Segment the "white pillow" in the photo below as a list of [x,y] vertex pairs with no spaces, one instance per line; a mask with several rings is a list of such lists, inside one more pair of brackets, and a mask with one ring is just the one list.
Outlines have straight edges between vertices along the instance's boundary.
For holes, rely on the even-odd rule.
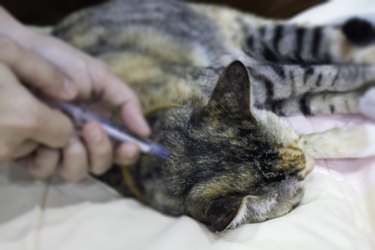
[[214,249],[328,249],[372,249],[371,232],[367,219],[362,209],[360,199],[347,185],[333,176],[328,169],[317,168],[313,175],[308,178],[306,194],[302,204],[288,215],[262,223],[245,225],[237,229],[214,235],[204,226],[185,216],[177,218],[169,217],[142,205],[131,199],[120,198],[105,186],[90,179],[78,184],[65,183],[54,177],[52,185],[34,180],[26,175],[19,166],[5,166],[0,169],[0,198],[2,202],[0,209],[0,249],[72,249],[89,250],[116,249],[203,249],[207,250]]

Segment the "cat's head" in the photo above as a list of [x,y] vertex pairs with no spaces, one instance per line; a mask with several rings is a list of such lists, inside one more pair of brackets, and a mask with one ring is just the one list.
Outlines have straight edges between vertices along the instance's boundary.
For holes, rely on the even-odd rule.
[[165,178],[165,184],[172,196],[177,197],[184,205],[185,213],[206,224],[214,231],[221,231],[228,228],[233,228],[241,224],[264,221],[285,214],[295,207],[302,199],[304,188],[303,181],[307,173],[311,170],[312,164],[305,155],[299,144],[299,138],[288,123],[270,112],[253,109],[251,85],[247,70],[243,64],[237,61],[228,66],[221,76],[207,105],[203,107],[190,110],[177,110],[171,113],[165,124],[165,133],[161,142],[170,149],[171,154],[164,164]]

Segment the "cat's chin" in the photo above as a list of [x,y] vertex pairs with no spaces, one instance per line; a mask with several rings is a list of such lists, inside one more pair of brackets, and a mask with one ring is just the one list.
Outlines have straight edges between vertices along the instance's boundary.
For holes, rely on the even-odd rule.
[[304,181],[299,181],[294,179],[291,179],[275,184],[277,187],[264,196],[257,196],[249,195],[244,197],[238,210],[234,218],[224,230],[234,229],[242,225],[242,224],[263,222],[268,220],[277,218],[288,213],[301,202],[303,198],[305,185],[304,186]]

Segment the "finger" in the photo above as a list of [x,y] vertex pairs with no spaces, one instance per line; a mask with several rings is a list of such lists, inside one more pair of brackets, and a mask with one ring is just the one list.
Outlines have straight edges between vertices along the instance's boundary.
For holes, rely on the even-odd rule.
[[7,141],[6,139],[0,143],[0,162],[4,162],[10,160],[21,158],[32,153],[38,147],[37,143],[31,141],[27,141],[21,144],[18,144],[11,141]]
[[74,132],[74,128],[72,123],[70,119],[61,112],[57,110],[53,109],[42,103],[38,101],[39,102],[35,102],[35,107],[30,107],[30,118],[32,125],[29,125],[32,127],[30,137],[35,141],[44,144],[49,147],[56,148],[64,147],[68,144],[69,140]]
[[[3,89],[7,95],[3,96],[4,102],[3,108],[5,113],[9,115],[8,119],[12,120],[12,129],[19,132],[13,135],[11,141],[14,141],[17,137],[22,140],[27,139],[33,140],[37,143],[41,143],[51,147],[62,147],[66,145],[73,132],[73,125],[68,117],[63,114],[62,112],[52,109],[32,95],[19,83],[9,68],[0,63],[0,68],[2,75],[7,76],[9,84],[4,84]],[[11,99],[16,97],[20,98],[12,104],[13,99]]]
[[92,122],[85,124],[82,131],[85,142],[88,149],[89,155],[90,169],[93,174],[98,175],[102,174],[110,168],[112,164],[113,152],[113,148],[111,142],[99,124],[95,122]]
[[28,157],[26,165],[27,170],[34,176],[38,178],[46,178],[51,176],[54,172],[57,167],[59,162],[60,154],[58,150],[47,148],[42,146],[38,148],[38,149],[33,157]]
[[37,149],[38,145],[39,144],[33,141],[27,141],[25,142],[14,149],[13,155],[12,158],[15,159],[22,157],[23,157],[30,154]]
[[9,39],[0,36],[0,61],[1,61],[11,68],[22,81],[38,89],[44,93],[50,96],[69,100],[73,98],[77,95],[77,89],[71,81],[65,78],[63,74],[52,64],[45,59],[37,55],[32,52],[21,47]]
[[145,119],[138,99],[132,90],[127,86],[123,83],[116,79],[117,84],[111,89],[105,92],[105,96],[106,100],[116,107],[118,107],[121,109],[121,113],[122,119],[128,128],[132,131],[143,137],[148,137],[150,134],[150,129]]
[[11,143],[8,143],[0,142],[0,163],[2,163],[12,159],[14,150],[14,148],[17,146]]
[[88,162],[86,149],[82,143],[78,138],[74,137],[70,141],[69,145],[63,150],[62,159],[62,166],[60,170],[60,173],[63,178],[70,181],[78,181],[82,179],[87,175],[88,169]]
[[139,147],[134,143],[126,143],[121,145],[117,148],[116,153],[115,160],[116,158],[116,163],[122,165],[130,165],[136,162],[139,157],[140,153]]
[[[31,50],[45,58],[52,63],[59,69],[70,79],[74,82],[78,92],[76,96],[77,97],[84,99],[92,98],[93,86],[90,74],[88,73],[91,68],[87,64],[88,59],[94,60],[91,57],[79,50],[70,46],[59,39],[41,34],[32,33],[33,40],[29,43],[27,43]],[[46,44],[46,46],[40,46],[40,44]]]
[[96,92],[100,93],[103,100],[109,104],[117,108],[121,109],[121,113],[122,119],[125,123],[128,128],[135,133],[143,137],[147,137],[150,133],[150,129],[143,115],[141,107],[137,97],[135,93],[124,83],[109,71],[105,65],[100,63],[94,63],[93,68],[98,68],[93,74],[94,85],[97,89],[96,88]]

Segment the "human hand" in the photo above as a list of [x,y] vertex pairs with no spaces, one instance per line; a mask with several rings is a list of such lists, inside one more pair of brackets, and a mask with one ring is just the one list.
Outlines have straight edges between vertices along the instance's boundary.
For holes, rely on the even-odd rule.
[[[141,109],[136,95],[122,82],[112,74],[105,64],[87,55],[52,37],[35,33],[17,22],[4,11],[0,9],[0,34],[5,34],[15,41],[22,47],[47,60],[59,70],[68,84],[73,85],[77,88],[76,98],[87,101],[93,99],[109,105],[111,109],[118,109],[123,121],[128,128],[139,135],[145,137],[149,135],[150,130],[142,115]],[[41,177],[49,176],[57,166],[59,157],[62,157],[60,172],[65,179],[76,180],[83,178],[88,171],[97,174],[103,173],[111,166],[113,161],[122,164],[131,164],[136,160],[139,154],[139,148],[134,143],[123,143],[114,150],[113,145],[98,123],[91,122],[84,125],[81,132],[81,137],[75,136],[61,153],[60,150],[43,147],[38,148],[33,157],[29,157],[23,161],[34,175]]]
[[52,109],[34,97],[26,87],[21,84],[20,80],[38,89],[48,95],[61,99],[68,99],[75,95],[75,90],[65,85],[63,76],[58,70],[45,60],[28,51],[21,48],[11,41],[0,36],[0,142],[0,162],[12,159],[16,159],[27,155],[34,151],[40,144],[50,148],[61,148],[67,145],[70,137],[73,133],[73,126],[70,120],[60,112]]
[[[132,131],[143,137],[147,137],[150,132],[149,128],[143,117],[140,105],[136,96],[125,84],[112,74],[105,64],[73,48],[54,38],[37,34],[33,34],[32,43],[28,45],[32,50],[46,58],[57,66],[78,88],[78,99],[87,101],[93,99],[102,105],[108,105],[110,110],[118,110],[124,124]],[[121,164],[130,164],[135,162],[139,155],[139,148],[133,143],[124,143],[120,145],[115,149],[108,137],[98,123],[91,122],[83,126],[82,133],[83,142],[78,139],[72,141],[72,145],[63,153],[63,158],[65,159],[61,173],[66,179],[73,180],[82,178],[87,171],[97,174],[101,174],[110,168],[114,161]],[[38,161],[46,164],[39,164],[40,169],[49,162],[45,160]]]

